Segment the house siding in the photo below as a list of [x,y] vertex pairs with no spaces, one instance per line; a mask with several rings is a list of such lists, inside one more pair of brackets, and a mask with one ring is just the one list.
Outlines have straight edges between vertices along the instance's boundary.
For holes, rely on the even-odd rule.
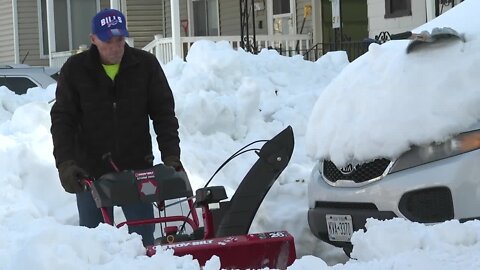
[[49,64],[48,57],[40,57],[40,38],[38,8],[36,0],[32,5],[32,0],[17,0],[17,8],[19,21],[18,24],[19,46],[19,61],[24,61],[25,64],[36,66],[48,66]]
[[[256,10],[255,13],[255,30],[257,35],[267,35],[268,33],[267,13],[267,12],[266,4],[262,10]],[[240,22],[239,18],[237,24],[240,29]],[[238,12],[238,19],[239,17],[239,10]],[[240,35],[240,32],[236,33]]]
[[[297,0],[296,3],[296,10],[297,34],[313,34],[312,14],[305,19],[305,23],[303,29],[301,33],[302,27],[302,23],[304,19],[304,8],[307,4],[312,6],[312,4],[311,0]],[[312,8],[312,13],[313,11],[313,6]]]
[[162,0],[162,1],[164,5],[164,24],[165,26],[163,30],[164,37],[170,37],[172,36],[171,21],[171,13],[170,0]]
[[322,8],[321,1],[314,0],[312,3],[312,24],[316,25],[316,26],[313,31],[313,37],[312,35],[313,40],[313,44],[315,44],[323,41],[322,14]]
[[100,9],[102,10],[108,8],[110,8],[110,0],[100,0]]
[[[233,36],[241,34],[240,15],[240,5],[239,1],[225,0],[219,0],[219,11],[220,33],[221,36]],[[268,33],[267,24],[267,12],[266,6],[261,10],[255,10],[255,33],[258,35],[265,35]],[[253,33],[252,22],[251,18],[249,18],[249,27],[250,33]],[[249,8],[251,8],[249,0]]]
[[14,63],[15,59],[14,44],[13,19],[12,8],[12,1],[0,1],[0,63]]
[[154,39],[154,35],[163,33],[163,22],[162,18],[163,14],[163,6],[162,1],[154,0],[137,0],[135,1],[127,1],[127,15],[128,17],[127,24],[130,35],[130,37],[134,39],[134,45],[138,48],[142,48]]
[[220,35],[225,36],[232,35],[236,35],[240,33],[240,6],[238,1],[224,0],[219,0],[219,23]]
[[401,17],[384,19],[385,11],[385,0],[368,0],[367,3],[368,7],[369,33],[369,37],[373,38],[381,32],[383,31],[387,31],[392,34],[398,33],[411,30],[425,23],[427,19],[426,16],[426,8],[425,1],[411,0],[411,5],[412,15]]

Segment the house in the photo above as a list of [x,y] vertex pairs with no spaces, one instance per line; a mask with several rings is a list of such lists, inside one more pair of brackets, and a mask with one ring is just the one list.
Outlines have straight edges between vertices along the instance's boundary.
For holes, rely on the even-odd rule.
[[412,29],[432,19],[463,0],[262,0],[13,0],[0,2],[0,63],[23,63],[42,66],[61,66],[67,58],[78,50],[89,45],[90,19],[98,11],[104,8],[112,7],[123,11],[127,17],[127,23],[131,35],[127,42],[132,46],[153,52],[161,62],[166,63],[176,56],[184,57],[193,43],[200,39],[208,39],[213,41],[228,40],[234,48],[242,47],[250,51],[256,52],[263,48],[272,48],[284,55],[303,54],[307,59],[315,60],[326,52],[333,50],[347,50],[352,60],[367,49],[362,42],[366,37],[373,38],[382,32],[395,33]]
[[368,11],[369,29],[370,37],[373,37],[383,31],[387,31],[392,34],[398,33],[411,30],[435,18],[462,2],[464,0],[428,0],[424,1],[402,0],[367,0]]
[[23,63],[38,66],[47,66],[51,65],[49,57],[51,46],[53,52],[68,51],[74,50],[83,44],[90,44],[88,34],[90,31],[90,22],[91,14],[95,14],[98,9],[110,6],[109,1],[83,0],[13,0],[11,1],[0,1],[0,63]]

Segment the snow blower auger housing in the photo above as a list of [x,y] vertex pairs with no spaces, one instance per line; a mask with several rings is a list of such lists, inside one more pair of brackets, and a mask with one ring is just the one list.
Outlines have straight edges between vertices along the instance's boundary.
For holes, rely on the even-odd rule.
[[[230,201],[225,201],[227,195],[223,186],[207,186],[211,179],[207,183],[206,187],[196,190],[195,197],[186,174],[160,164],[146,170],[124,171],[106,174],[95,180],[84,180],[91,190],[96,204],[101,210],[106,223],[113,224],[105,207],[123,205],[140,201],[154,203],[160,210],[178,203],[187,202],[190,210],[190,214],[170,216],[159,212],[159,217],[146,220],[132,220],[119,223],[116,227],[150,224],[164,224],[161,237],[156,240],[156,245],[147,247],[147,255],[152,256],[160,246],[173,249],[175,255],[180,256],[190,254],[203,266],[214,254],[220,258],[222,269],[254,269],[265,268],[286,269],[296,258],[296,254],[293,236],[286,231],[279,231],[249,234],[249,229],[258,208],[269,190],[290,160],[294,146],[293,129],[289,126],[264,144],[257,153],[259,157],[242,181]],[[202,208],[203,226],[201,225],[195,208]],[[178,199],[176,203],[165,205],[165,200]],[[185,233],[185,223],[191,227],[191,233]],[[210,209],[209,205],[214,203],[221,206],[216,209]],[[241,152],[242,148],[227,161],[249,150]],[[183,222],[181,226],[176,225]]]

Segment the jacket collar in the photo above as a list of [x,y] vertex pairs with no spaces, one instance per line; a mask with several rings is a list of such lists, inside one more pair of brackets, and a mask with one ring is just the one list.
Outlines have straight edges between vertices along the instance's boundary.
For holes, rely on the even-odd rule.
[[[85,53],[87,53],[87,57],[85,59],[85,65],[90,68],[94,69],[98,69],[101,68],[101,65],[99,52],[97,47],[93,44],[92,43],[90,49]],[[124,69],[130,66],[136,65],[139,61],[137,57],[133,54],[133,49],[125,43],[125,47],[124,54],[121,61],[120,65],[120,69]]]

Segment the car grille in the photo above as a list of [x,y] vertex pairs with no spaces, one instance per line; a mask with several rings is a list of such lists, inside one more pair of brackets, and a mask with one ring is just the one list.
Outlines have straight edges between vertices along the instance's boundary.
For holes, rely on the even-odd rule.
[[323,160],[323,175],[325,179],[331,182],[335,182],[339,180],[348,180],[352,181],[356,183],[360,183],[368,181],[379,177],[383,175],[386,170],[388,169],[391,162],[389,159],[382,158],[380,159],[376,159],[370,162],[365,163],[357,165],[352,168],[351,172],[347,173],[343,173],[332,161],[328,160]]

